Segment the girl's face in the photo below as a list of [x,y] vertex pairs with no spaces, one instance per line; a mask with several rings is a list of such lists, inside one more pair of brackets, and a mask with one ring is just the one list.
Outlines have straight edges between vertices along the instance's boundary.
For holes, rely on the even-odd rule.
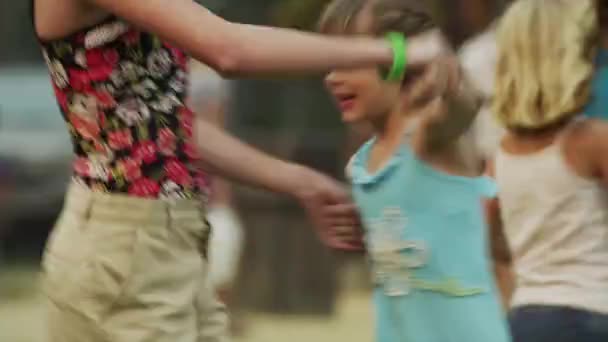
[[386,82],[382,80],[376,68],[358,68],[356,69],[347,69],[335,70],[329,73],[325,80],[326,86],[336,102],[341,113],[342,120],[347,123],[356,123],[364,121],[375,121],[383,118],[398,108],[400,101],[401,88],[399,84]]
[[[335,100],[341,113],[343,121],[347,123],[356,123],[366,121],[375,121],[384,117],[393,111],[400,101],[400,84],[383,81],[376,67],[372,67],[366,68],[332,70],[325,78],[325,85]],[[365,7],[355,18],[353,30],[356,35],[367,35],[371,30],[373,20],[369,5]]]

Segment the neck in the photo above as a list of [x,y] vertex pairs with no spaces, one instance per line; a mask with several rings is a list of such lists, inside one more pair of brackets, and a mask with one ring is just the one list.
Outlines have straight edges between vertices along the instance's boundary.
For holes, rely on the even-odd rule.
[[379,119],[372,122],[376,136],[377,143],[385,144],[400,143],[404,132],[405,125],[408,120],[407,116],[402,113],[398,110],[393,110],[391,113]]

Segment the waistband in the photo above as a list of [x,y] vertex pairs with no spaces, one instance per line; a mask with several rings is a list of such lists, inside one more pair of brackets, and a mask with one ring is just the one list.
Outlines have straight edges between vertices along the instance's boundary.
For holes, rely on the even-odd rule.
[[150,199],[121,194],[114,194],[94,191],[85,186],[73,181],[68,188],[67,194],[65,198],[64,210],[78,216],[101,218],[108,220],[115,220],[135,222],[146,222],[162,220],[169,218],[173,220],[202,220],[206,214],[206,208],[203,201],[191,199]]

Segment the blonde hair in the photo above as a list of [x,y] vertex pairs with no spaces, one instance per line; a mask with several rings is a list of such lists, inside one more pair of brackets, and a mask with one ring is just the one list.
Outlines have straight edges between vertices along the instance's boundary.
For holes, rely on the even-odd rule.
[[561,122],[571,117],[583,108],[589,98],[593,70],[594,48],[598,32],[597,14],[594,0],[518,0],[513,3],[499,23],[497,32],[498,50],[498,61],[496,73],[493,109],[499,121],[509,129],[516,130],[539,130]]

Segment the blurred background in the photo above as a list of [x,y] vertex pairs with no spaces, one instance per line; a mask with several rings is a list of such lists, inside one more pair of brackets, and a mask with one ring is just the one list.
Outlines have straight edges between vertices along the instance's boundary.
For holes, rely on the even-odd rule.
[[[226,227],[221,242],[230,246],[240,263],[225,266],[236,269],[234,279],[220,284],[219,294],[229,305],[233,314],[233,330],[238,341],[353,341],[371,341],[373,327],[368,278],[364,256],[330,252],[318,242],[302,210],[294,203],[280,196],[220,182],[214,200],[218,208],[228,208],[229,214],[217,209],[215,230]],[[71,145],[53,96],[48,76],[32,32],[27,0],[4,1],[0,1],[0,342],[44,342],[44,324],[37,283],[40,258],[46,238],[61,207],[65,188],[70,175]],[[343,180],[344,163],[360,142],[360,137],[340,124],[338,115],[324,91],[319,78],[223,81],[204,68],[195,67],[193,105],[205,115],[245,141],[274,155],[307,164]],[[203,4],[231,21],[313,30],[316,19],[328,0],[201,0]],[[436,0],[435,4],[451,34],[461,42],[486,28],[504,1],[496,0]]]

